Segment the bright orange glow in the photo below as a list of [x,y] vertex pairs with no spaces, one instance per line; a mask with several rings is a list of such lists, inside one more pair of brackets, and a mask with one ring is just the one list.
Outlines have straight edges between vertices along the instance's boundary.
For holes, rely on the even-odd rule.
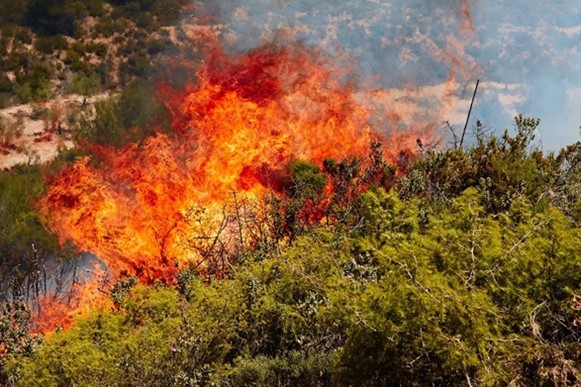
[[[382,141],[387,160],[395,160],[402,151],[415,152],[418,135],[428,140],[435,126],[430,122],[402,130],[398,111],[389,106],[371,103],[369,98],[363,98],[350,81],[349,71],[296,44],[290,44],[283,48],[271,45],[233,58],[216,49],[208,56],[207,63],[198,73],[198,79],[181,91],[175,91],[166,85],[160,85],[160,93],[173,115],[173,135],[158,134],[139,144],[130,144],[120,149],[102,149],[98,164],[84,158],[52,180],[49,192],[38,204],[49,226],[63,242],[70,240],[82,251],[90,251],[104,261],[112,275],[112,279],[134,275],[144,282],[162,281],[171,282],[181,266],[200,260],[200,250],[192,247],[199,238],[210,236],[223,222],[223,207],[233,201],[233,192],[244,198],[257,198],[270,190],[277,192],[289,161],[300,159],[320,164],[326,158],[367,157],[371,141]],[[45,312],[45,330],[62,322],[62,314]],[[43,310],[58,308],[53,305]]]
[[97,264],[93,264],[92,269],[83,274],[78,282],[73,283],[72,287],[64,292],[57,295],[53,293],[43,294],[35,303],[32,316],[33,320],[32,332],[48,334],[58,326],[62,328],[67,328],[72,324],[75,317],[89,312],[92,308],[99,307],[104,308],[113,306],[112,301],[105,297],[100,286],[106,277],[106,272],[100,268]]

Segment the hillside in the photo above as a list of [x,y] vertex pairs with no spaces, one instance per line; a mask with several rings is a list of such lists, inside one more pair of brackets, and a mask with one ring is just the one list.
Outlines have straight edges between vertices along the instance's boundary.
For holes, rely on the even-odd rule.
[[[427,104],[424,112],[408,93],[361,80],[362,74],[344,52],[328,52],[283,30],[248,49],[233,48],[233,36],[220,33],[211,3],[170,0],[25,0],[18,3],[0,0],[0,73],[0,385],[159,386],[327,386],[580,385],[581,376],[581,141],[554,152],[544,152],[537,140],[540,120],[517,113],[511,129],[493,130],[478,119],[472,126],[471,141],[460,142],[458,128],[441,118],[466,71],[462,58],[444,57],[446,80],[436,86],[443,100]],[[461,1],[462,30],[474,33],[468,1]],[[237,23],[249,19],[243,8],[235,10]],[[462,53],[464,41],[453,41]],[[446,133],[454,139],[446,146]]]

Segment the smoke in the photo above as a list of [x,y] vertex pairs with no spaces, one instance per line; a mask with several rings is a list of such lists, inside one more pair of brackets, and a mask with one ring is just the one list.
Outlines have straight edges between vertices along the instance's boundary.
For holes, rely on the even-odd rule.
[[315,4],[309,1],[293,1],[236,0],[226,3],[204,2],[201,8],[210,7],[219,14],[213,21],[221,26],[220,36],[232,44],[233,48],[241,51],[251,49],[259,42],[272,39],[282,30],[297,39],[330,52],[344,52],[359,62],[362,77],[379,76],[382,87],[399,87],[405,82],[427,81],[432,84],[446,80],[448,76],[446,67],[450,64],[441,52],[460,49],[462,55],[463,48],[458,47],[474,36],[470,5],[467,0],[427,1],[331,1]]
[[[400,152],[414,152],[417,137],[425,144],[436,143],[441,122],[463,123],[474,81],[491,69],[477,61],[474,48],[482,45],[473,8],[468,0],[426,1],[331,1],[314,5],[305,1],[234,0],[225,2],[196,2],[190,6],[179,29],[192,41],[195,76],[176,89],[166,82],[160,86],[160,94],[172,115],[173,136],[159,133],[138,144],[130,144],[119,150],[102,148],[100,165],[84,158],[56,178],[39,206],[61,241],[71,240],[81,249],[97,254],[117,278],[134,275],[146,282],[171,279],[186,263],[204,261],[197,241],[215,239],[215,230],[225,226],[221,219],[233,192],[256,198],[268,191],[278,189],[274,183],[290,160],[303,159],[320,164],[324,159],[351,156],[365,157],[370,141],[382,140],[387,159],[395,160]],[[508,88],[491,81],[483,83],[483,96],[509,105],[512,112],[519,107],[523,98],[514,84]]]
[[[476,78],[484,82],[473,112],[474,122],[477,118],[500,131],[511,125],[515,111],[542,118],[541,131],[548,149],[553,150],[579,139],[579,90],[581,86],[581,26],[579,22],[579,4],[574,0],[565,0],[557,6],[550,2],[515,1],[511,2],[485,2],[474,0],[452,0],[330,1],[319,3],[299,1],[234,0],[227,2],[197,1],[198,9],[210,8],[214,13],[213,25],[219,25],[218,36],[234,50],[245,51],[282,32],[328,52],[342,52],[358,63],[357,74],[369,85],[404,93],[408,104],[413,104],[423,111],[434,110],[434,100],[442,99],[442,94],[428,94],[439,86],[447,84],[452,71],[456,79],[447,106],[438,107],[439,121],[447,120],[463,126]],[[506,89],[493,88],[486,90],[488,85],[504,84]]]

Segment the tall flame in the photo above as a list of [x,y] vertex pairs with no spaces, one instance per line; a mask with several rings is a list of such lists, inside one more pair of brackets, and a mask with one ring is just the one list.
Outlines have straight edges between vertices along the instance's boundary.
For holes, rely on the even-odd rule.
[[430,131],[420,127],[402,132],[398,127],[398,116],[385,105],[381,110],[362,99],[351,81],[349,71],[322,58],[319,54],[298,44],[289,44],[284,47],[267,45],[246,54],[231,57],[216,49],[207,57],[207,63],[197,72],[197,79],[178,92],[165,85],[160,86],[160,92],[173,116],[173,135],[159,133],[138,144],[130,144],[120,149],[101,149],[102,156],[97,164],[86,158],[77,162],[54,179],[39,206],[49,226],[63,242],[70,240],[81,250],[91,252],[103,260],[114,278],[126,275],[136,275],[143,281],[171,281],[181,265],[201,259],[198,251],[191,248],[192,240],[219,227],[222,208],[236,192],[249,197],[259,197],[268,190],[277,190],[277,177],[283,175],[290,160],[301,159],[320,164],[325,159],[367,155],[371,141],[383,141],[386,158],[394,160],[401,151],[414,149],[419,130],[424,138]]

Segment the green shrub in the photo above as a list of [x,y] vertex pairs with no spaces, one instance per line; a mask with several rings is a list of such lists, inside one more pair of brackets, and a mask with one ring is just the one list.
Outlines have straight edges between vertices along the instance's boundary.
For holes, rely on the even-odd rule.
[[115,24],[113,20],[110,16],[107,15],[99,19],[99,20],[95,27],[95,32],[100,35],[105,36],[111,36],[115,31]]
[[54,36],[42,36],[37,39],[35,47],[42,53],[47,54],[52,54],[56,50],[66,50],[68,47],[68,43],[64,36],[60,35]]
[[25,0],[21,1],[0,0],[0,8],[2,11],[0,14],[0,24],[4,26],[12,24],[13,25],[21,25],[24,21],[26,17],[27,13],[27,8],[29,5],[29,1]]
[[2,272],[13,269],[14,265],[22,263],[26,257],[32,256],[31,243],[39,252],[40,256],[47,254],[54,254],[57,250],[58,244],[55,236],[46,230],[43,226],[40,215],[34,207],[34,200],[44,192],[45,186],[39,167],[21,165],[7,172],[0,172],[0,215],[0,258],[3,262],[0,266]]
[[157,25],[153,17],[150,13],[145,13],[144,12],[137,14],[134,18],[135,22],[138,27],[150,32],[157,30]]
[[2,65],[2,69],[5,71],[16,71],[22,68],[26,64],[28,55],[16,51],[12,51],[9,55],[3,57],[1,61]]
[[[506,384],[518,378],[524,385],[578,383],[577,369],[581,364],[576,327],[562,321],[580,321],[579,295],[581,279],[581,232],[554,207],[538,211],[526,200],[513,203],[512,210],[497,216],[486,215],[478,190],[470,188],[453,200],[450,208],[433,208],[427,224],[420,228],[419,201],[402,201],[396,193],[377,189],[364,193],[358,206],[361,227],[338,235],[329,228],[313,229],[295,239],[294,244],[278,253],[275,248],[259,258],[251,254],[226,279],[208,281],[193,274],[180,277],[179,288],[136,286],[132,279],[118,283],[113,293],[119,310],[99,312],[84,319],[67,331],[56,333],[31,357],[21,355],[8,362],[8,374],[41,384],[164,384],[321,386],[332,385],[421,385]],[[512,212],[521,218],[511,220]]]
[[102,58],[105,58],[107,54],[108,50],[107,45],[100,43],[91,43],[86,46],[86,51],[89,52],[93,53],[98,56]]
[[31,44],[32,42],[32,38],[31,31],[27,28],[23,27],[19,27],[21,28],[16,29],[15,35],[15,39],[19,41],[24,44]]
[[147,49],[149,54],[151,55],[155,55],[161,53],[166,47],[164,43],[161,39],[150,39],[147,43]]
[[29,82],[24,82],[22,83],[16,83],[13,88],[14,92],[18,98],[21,103],[27,103],[31,101],[33,97],[33,92]]
[[9,93],[13,91],[13,87],[14,85],[12,81],[4,74],[3,73],[0,77],[0,93]]
[[70,92],[85,95],[90,95],[96,93],[100,90],[101,86],[101,77],[96,73],[91,73],[88,77],[82,72],[80,72],[75,74],[71,83],[70,88]]

